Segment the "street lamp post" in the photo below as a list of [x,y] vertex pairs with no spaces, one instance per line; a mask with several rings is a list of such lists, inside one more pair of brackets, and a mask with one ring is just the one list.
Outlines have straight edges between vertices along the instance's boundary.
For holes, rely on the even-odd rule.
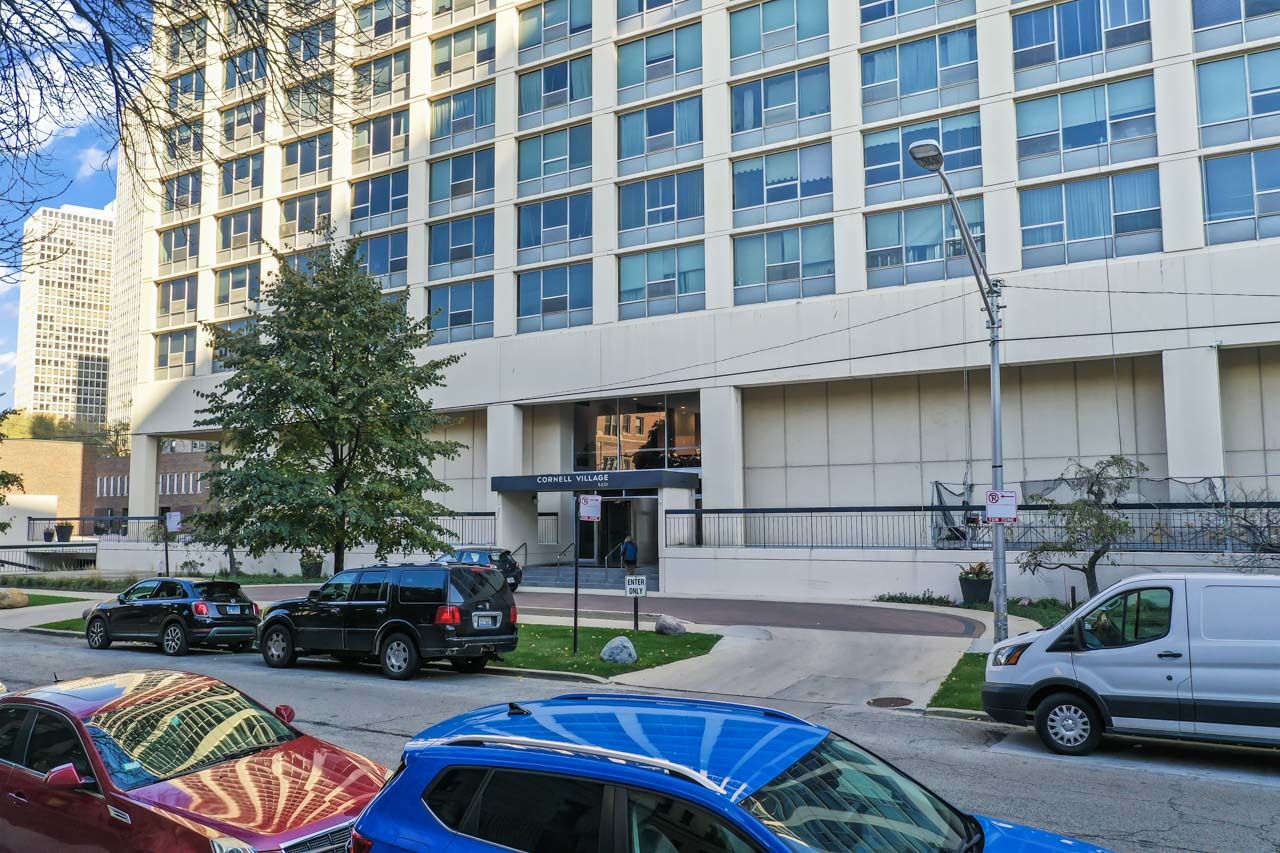
[[[1000,279],[991,280],[958,201],[943,167],[944,159],[940,144],[933,140],[920,140],[909,146],[910,156],[920,167],[939,176],[947,195],[967,255],[974,273],[988,318],[991,363],[990,378],[992,421],[992,489],[1003,490],[1004,484],[1001,411],[1000,334],[1002,323],[1000,315]],[[999,521],[992,523],[993,567],[995,586],[994,621],[995,641],[1008,638],[1008,615],[1005,525]]]

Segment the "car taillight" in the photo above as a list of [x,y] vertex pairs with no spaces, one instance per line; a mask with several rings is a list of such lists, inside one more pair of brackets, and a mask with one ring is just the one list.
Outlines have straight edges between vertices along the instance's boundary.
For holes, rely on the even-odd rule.
[[462,621],[461,612],[457,606],[442,606],[437,609],[435,617],[435,624],[442,625],[460,625]]
[[517,606],[513,604],[510,608],[510,621],[513,625],[517,622],[518,614]]
[[349,847],[349,853],[371,853],[373,846],[372,840],[365,838],[353,829]]
[[192,609],[193,613],[198,616],[208,616],[210,611],[207,603],[202,601],[193,602]]
[[253,613],[256,617],[260,615],[260,609],[256,602],[252,602],[252,606]]

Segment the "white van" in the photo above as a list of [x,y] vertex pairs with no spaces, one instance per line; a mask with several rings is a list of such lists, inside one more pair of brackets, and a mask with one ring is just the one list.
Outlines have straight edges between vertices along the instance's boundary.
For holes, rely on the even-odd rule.
[[1104,732],[1280,746],[1280,576],[1225,573],[1139,575],[1119,582],[1083,604],[1056,626],[1020,635],[997,644],[989,655],[982,695],[984,710],[997,721],[1025,725],[1031,719],[1042,741],[1057,754],[1082,755],[1096,748]]

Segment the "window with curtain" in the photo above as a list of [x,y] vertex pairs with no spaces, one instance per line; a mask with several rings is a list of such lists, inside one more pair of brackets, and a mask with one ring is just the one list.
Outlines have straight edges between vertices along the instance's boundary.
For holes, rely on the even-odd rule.
[[930,174],[915,163],[908,153],[909,146],[917,141],[934,140],[941,144],[944,155],[944,167],[950,175],[982,165],[981,148],[981,127],[977,111],[945,118],[864,134],[864,178],[867,186],[887,184],[926,176]]
[[427,288],[428,310],[432,332],[431,344],[437,344],[493,337],[494,294],[492,278],[478,280]]
[[619,257],[619,319],[623,320],[700,310],[705,307],[705,260],[703,243],[656,250]]
[[407,272],[407,231],[401,230],[363,239],[359,242],[358,255],[362,270],[372,277],[378,280],[384,289],[390,289],[404,285]]
[[163,211],[168,212],[199,209],[201,199],[202,173],[198,170],[173,177],[164,181]]
[[701,23],[695,23],[619,45],[617,49],[617,78],[619,91],[641,85],[702,67],[702,46]]
[[453,33],[431,41],[431,49],[433,76],[438,77],[450,73],[456,69],[470,68],[478,64],[492,61],[496,55],[496,23],[492,20]]
[[832,173],[831,142],[735,161],[733,165],[733,204],[734,210],[831,194],[833,190]]
[[297,177],[325,172],[332,168],[332,132],[326,132],[287,144],[284,149],[284,160],[286,171],[294,170]]
[[325,189],[319,191],[288,199],[282,202],[282,217],[284,225],[283,232],[297,233],[314,231],[328,227],[331,203],[331,190]]
[[830,113],[831,103],[828,65],[822,64],[735,85],[731,89],[731,131],[736,133],[783,124]]
[[703,217],[704,212],[703,173],[700,169],[620,185],[618,189],[618,228],[619,232]]
[[224,162],[221,167],[220,196],[224,198],[238,192],[261,188],[263,184],[264,169],[262,152],[255,153]]
[[587,123],[520,140],[518,144],[518,181],[534,180],[551,175],[561,174],[591,165],[591,125]]
[[431,225],[429,229],[429,265],[433,266],[490,257],[494,251],[494,221],[492,212]]
[[177,279],[157,283],[157,322],[163,325],[194,321],[197,304],[197,277],[193,275]]
[[[259,261],[253,263],[220,270],[217,274],[215,292],[215,309],[238,305],[243,309],[243,305],[249,301],[258,299],[260,295],[261,270]],[[217,311],[217,316],[224,316],[228,311]]]
[[523,333],[590,325],[592,321],[592,266],[590,262],[545,268],[519,273],[517,277],[517,333]]
[[1280,48],[1197,65],[1197,80],[1199,117],[1204,145],[1214,145],[1280,134],[1280,120],[1247,122],[1242,120],[1274,116],[1280,112]]
[[521,10],[519,14],[518,35],[518,49],[522,50],[565,38],[570,35],[591,30],[591,0],[548,0],[542,4]]
[[798,228],[784,229],[733,238],[735,304],[746,304],[834,293],[834,229],[830,222]]
[[361,32],[368,38],[380,38],[390,34],[407,35],[409,29],[411,9],[409,0],[374,0],[376,1],[356,8],[356,19]]
[[660,104],[620,115],[618,121],[618,158],[622,160],[702,142],[703,138],[701,94],[677,101]]
[[454,135],[493,127],[495,114],[494,105],[494,84],[489,84],[464,91],[431,102],[431,137],[433,141],[447,138]]
[[262,134],[265,126],[265,99],[259,98],[222,111],[220,115],[223,132],[223,141],[229,143],[249,138],[252,134]]
[[[869,287],[891,286],[964,277],[972,275],[960,232],[949,203],[868,215],[865,221],[867,248],[866,258]],[[961,200],[961,208],[980,253],[985,251],[985,228],[983,203],[981,197]],[[955,258],[959,263],[948,263]]]
[[862,54],[862,98],[864,105],[948,87],[977,79],[976,27],[963,29]]
[[1153,78],[1149,75],[1115,83],[1017,103],[1016,111],[1019,159],[1026,159],[1081,148],[1153,136],[1156,130]]
[[1206,227],[1208,242],[1215,244],[1261,239],[1280,236],[1280,149],[1266,149],[1254,152],[1204,159],[1203,167]]
[[[1140,251],[1159,251],[1159,245],[1147,242],[1131,251],[1117,244],[1119,239],[1142,234],[1158,234],[1161,228],[1160,192],[1158,171],[1153,168],[1110,176],[1105,176],[1019,191],[1024,266],[1036,266],[1136,253]],[[1097,249],[1072,255],[1071,244],[1105,240]],[[1065,255],[1030,250],[1066,244],[1067,251]]]
[[433,202],[470,197],[476,194],[492,190],[494,186],[494,148],[487,148],[432,162],[429,171],[429,200]]
[[196,336],[194,328],[156,336],[156,368],[155,379],[160,380],[194,375]]
[[1208,29],[1273,14],[1280,13],[1280,0],[1193,0],[1193,25],[1196,30]]
[[408,170],[404,169],[356,182],[352,187],[352,200],[351,217],[353,228],[359,223],[369,218],[408,210]]
[[592,195],[590,191],[521,206],[517,207],[518,236],[518,248],[522,250],[564,243],[591,237],[592,233]]
[[261,207],[255,207],[250,209],[229,214],[218,218],[219,239],[218,250],[223,251],[261,243]]
[[1150,0],[1071,0],[1066,2],[1013,16],[1014,56],[1015,69],[1019,70],[1135,44],[1150,41]]
[[736,10],[730,13],[730,37],[731,59],[736,59],[785,45],[827,35],[829,30],[828,0],[768,0],[764,3]]
[[576,59],[556,63],[519,75],[518,80],[518,111],[521,116],[538,112],[548,108],[591,98],[591,56],[587,55]]
[[193,261],[197,260],[199,249],[199,222],[193,222],[160,232],[160,264],[167,264],[183,263],[189,260]]

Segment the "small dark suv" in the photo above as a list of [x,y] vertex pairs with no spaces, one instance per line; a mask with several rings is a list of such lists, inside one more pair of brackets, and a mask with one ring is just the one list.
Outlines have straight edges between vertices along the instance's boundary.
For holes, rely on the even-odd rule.
[[454,549],[450,561],[469,565],[489,565],[503,574],[512,591],[518,589],[523,579],[523,569],[510,551],[500,548],[481,546],[460,546]]
[[456,671],[471,673],[482,671],[491,657],[516,649],[518,639],[517,612],[513,596],[502,575],[491,567],[435,564],[379,566],[340,572],[306,598],[277,602],[264,612],[259,632],[259,646],[265,662],[272,667],[292,666],[299,655],[321,654],[351,663],[377,659],[388,678],[410,679],[425,661],[447,659]]
[[140,581],[112,600],[101,602],[89,611],[86,624],[86,639],[91,649],[106,649],[115,641],[146,641],[154,643],[168,656],[185,655],[191,646],[223,646],[235,652],[248,650],[254,641],[258,623],[258,606],[245,595],[237,583],[223,580],[156,577]]

